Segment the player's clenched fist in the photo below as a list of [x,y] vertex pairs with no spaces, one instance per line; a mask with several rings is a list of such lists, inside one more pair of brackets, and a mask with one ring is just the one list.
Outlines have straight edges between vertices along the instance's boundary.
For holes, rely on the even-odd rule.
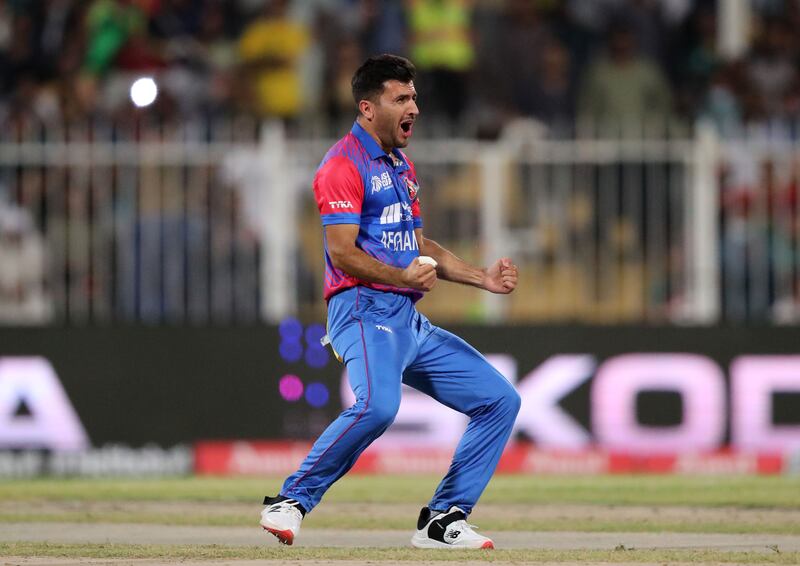
[[416,257],[401,273],[402,286],[425,291],[430,291],[436,283],[437,277],[435,266],[426,263],[422,264]]
[[509,258],[502,258],[489,268],[486,271],[484,278],[483,285],[485,289],[491,292],[501,294],[507,294],[512,292],[517,285],[518,277],[518,269]]

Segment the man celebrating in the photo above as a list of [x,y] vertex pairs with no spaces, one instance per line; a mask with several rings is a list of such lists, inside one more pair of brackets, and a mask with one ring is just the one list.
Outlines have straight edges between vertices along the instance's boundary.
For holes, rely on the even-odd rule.
[[491,540],[476,533],[466,520],[492,475],[512,429],[521,399],[509,382],[487,362],[481,354],[458,337],[434,325],[414,308],[415,302],[432,289],[438,278],[482,288],[493,293],[509,294],[517,285],[517,268],[505,257],[486,270],[471,266],[423,235],[415,167],[398,148],[407,147],[418,113],[414,65],[402,57],[383,55],[369,58],[354,74],[351,88],[360,113],[351,131],[327,152],[314,178],[314,191],[322,219],[326,265],[325,298],[328,303],[328,331],[334,352],[346,365],[356,401],[323,432],[296,473],[287,478],[278,496],[265,498],[260,525],[287,545],[293,542],[305,514],[318,504],[327,489],[350,469],[364,449],[391,425],[399,408],[402,382],[471,417],[448,471],[428,505],[422,509],[411,543],[418,548],[494,548]]

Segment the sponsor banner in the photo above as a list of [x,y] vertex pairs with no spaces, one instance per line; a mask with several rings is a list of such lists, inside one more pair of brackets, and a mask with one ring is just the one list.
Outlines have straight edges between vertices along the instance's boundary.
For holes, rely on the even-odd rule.
[[[585,451],[566,451],[540,450],[528,444],[517,443],[508,446],[498,465],[497,473],[518,474],[585,475],[612,473],[620,474],[637,473],[694,475],[740,475],[792,473],[787,460],[780,454],[764,454],[726,451],[698,454],[637,455],[589,450]],[[198,442],[195,447],[195,473],[202,475],[288,475],[296,471],[307,454],[312,444],[262,441]],[[423,449],[378,447],[372,446],[363,453],[350,472],[356,474],[444,474],[450,465],[454,448]]]
[[[783,454],[786,458],[800,451],[800,328],[711,327],[707,328],[470,326],[451,329],[472,344],[518,389],[522,402],[511,440],[536,445],[542,452],[508,452],[510,470],[602,469],[610,454],[630,455],[617,465],[629,469],[666,466],[698,471],[715,468],[759,469],[769,465],[751,457],[696,458],[694,454]],[[263,439],[305,442],[313,440],[355,399],[343,367],[320,341],[327,331],[322,324],[288,319],[277,326],[152,328],[116,327],[0,329],[0,450],[37,450],[78,453],[108,445],[172,447],[205,439]],[[432,464],[429,455],[459,442],[469,418],[406,386],[393,426],[375,443],[375,449],[402,448],[410,450],[399,463],[390,456],[375,457],[374,467],[427,469],[447,463]],[[237,455],[243,469],[274,465],[244,451]],[[686,455],[680,460],[663,459],[662,454]],[[382,323],[379,330],[391,332],[390,325]]]
[[195,445],[195,472],[202,474],[221,475],[254,475],[287,474],[297,469],[311,447],[311,443],[303,443],[256,441],[215,442],[200,442]]
[[156,446],[147,446],[140,448],[134,448],[118,445],[113,445],[95,449],[91,449],[75,452],[52,452],[37,450],[0,451],[0,478],[24,478],[44,476],[66,477],[70,476],[87,477],[134,477],[187,475],[193,472],[193,456],[191,446],[179,445],[166,450]]
[[[557,475],[590,475],[607,473],[611,471],[611,458],[608,454],[596,451],[556,451],[534,450],[528,447],[521,447],[515,451],[520,453],[518,467],[513,466],[517,459],[510,461],[508,466],[501,469],[506,472],[521,472],[534,474]],[[505,464],[507,460],[508,450],[500,460]]]

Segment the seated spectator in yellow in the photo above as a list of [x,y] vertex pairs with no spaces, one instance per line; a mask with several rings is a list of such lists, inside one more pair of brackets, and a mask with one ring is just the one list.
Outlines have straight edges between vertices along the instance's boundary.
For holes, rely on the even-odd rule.
[[246,75],[252,82],[250,86],[256,111],[263,116],[271,116],[283,118],[292,118],[298,115],[303,105],[303,101],[299,62],[309,47],[310,41],[310,33],[307,27],[300,23],[292,21],[287,14],[287,2],[283,0],[273,0],[266,3],[261,16],[250,24],[244,31],[239,41],[239,53],[245,65]]

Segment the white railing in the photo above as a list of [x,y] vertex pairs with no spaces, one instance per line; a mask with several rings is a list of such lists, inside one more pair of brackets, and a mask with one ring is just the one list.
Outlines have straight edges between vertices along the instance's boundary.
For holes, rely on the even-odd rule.
[[[426,233],[469,261],[482,264],[508,254],[521,266],[520,289],[508,299],[443,283],[419,305],[437,319],[469,321],[713,323],[721,319],[794,321],[799,310],[800,250],[796,180],[799,157],[795,145],[720,141],[711,129],[698,127],[692,138],[625,140],[605,139],[550,140],[523,132],[494,142],[416,139],[408,151],[418,169]],[[321,231],[311,189],[314,170],[333,139],[289,140],[280,125],[243,122],[206,127],[190,124],[181,127],[128,130],[99,127],[0,135],[0,323],[64,321],[72,324],[130,322],[181,324],[238,323],[279,320],[286,316],[323,318]],[[777,180],[794,189],[758,189]]]
[[788,141],[785,137],[772,137],[769,131],[752,131],[746,140],[730,141],[720,145],[720,180],[719,184],[720,222],[718,262],[721,267],[721,290],[724,319],[733,322],[756,320],[788,324],[800,323],[800,144]]
[[244,132],[257,132],[256,123],[222,123],[207,129],[189,123],[177,128],[112,128],[101,125],[0,133],[0,204],[7,218],[18,218],[4,230],[0,224],[0,240],[6,252],[6,269],[15,270],[20,281],[38,278],[45,284],[18,289],[16,305],[13,292],[3,294],[0,305],[4,320],[11,323],[55,321],[78,324],[123,322],[174,323],[248,322],[257,320],[261,285],[257,269],[261,261],[259,239],[242,217],[242,190],[229,179],[230,160],[241,152],[259,147],[253,134],[249,143]]

